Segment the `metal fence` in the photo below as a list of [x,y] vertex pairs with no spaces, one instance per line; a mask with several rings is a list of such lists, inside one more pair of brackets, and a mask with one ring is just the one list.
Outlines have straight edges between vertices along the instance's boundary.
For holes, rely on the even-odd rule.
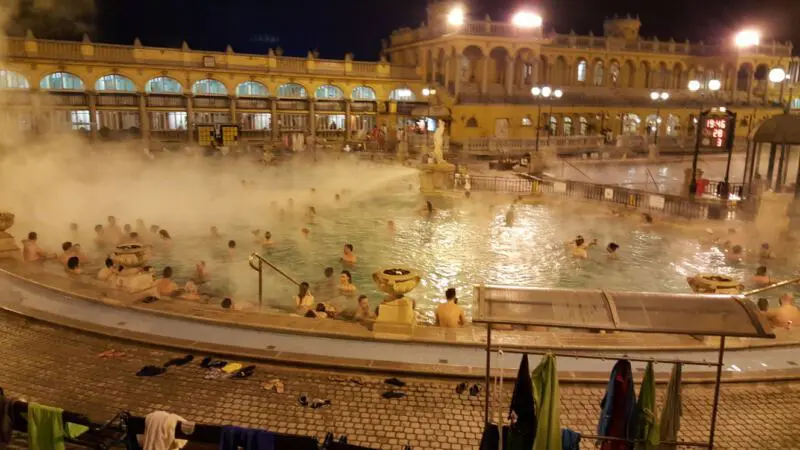
[[472,191],[485,191],[509,193],[528,194],[533,192],[534,181],[526,178],[514,177],[480,176],[475,176],[469,175],[470,186]]
[[709,219],[722,220],[740,218],[739,203],[715,199],[694,199],[676,195],[649,192],[611,185],[607,185],[568,180],[547,180],[532,177],[533,181],[532,192],[549,194],[572,198],[592,200],[650,212],[656,212],[672,216],[690,219]]

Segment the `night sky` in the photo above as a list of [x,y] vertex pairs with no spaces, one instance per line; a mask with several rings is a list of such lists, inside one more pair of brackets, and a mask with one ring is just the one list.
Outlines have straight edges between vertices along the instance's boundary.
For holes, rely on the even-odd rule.
[[[94,41],[128,44],[138,35],[144,45],[178,47],[184,39],[195,49],[223,50],[228,43],[238,52],[265,53],[268,48],[280,45],[287,55],[304,56],[309,49],[318,49],[322,57],[341,58],[347,52],[353,52],[357,59],[373,60],[378,58],[381,39],[387,38],[392,30],[403,26],[416,27],[425,19],[426,0],[259,0],[57,0],[61,5],[73,3],[75,7],[47,13],[26,11],[15,23],[16,28],[31,26],[39,37],[72,37],[86,31]],[[604,17],[616,14],[638,14],[643,22],[642,36],[651,37],[713,41],[728,37],[743,26],[754,26],[763,30],[764,39],[791,40],[800,47],[800,0],[601,0],[543,0],[532,2],[509,0],[467,0],[471,18],[482,18],[487,14],[498,20],[507,20],[518,6],[527,5],[539,10],[545,19],[545,28],[565,33],[573,29],[581,35],[591,31],[600,36]],[[70,17],[42,17],[47,14],[68,14]],[[24,3],[38,0],[20,0]]]

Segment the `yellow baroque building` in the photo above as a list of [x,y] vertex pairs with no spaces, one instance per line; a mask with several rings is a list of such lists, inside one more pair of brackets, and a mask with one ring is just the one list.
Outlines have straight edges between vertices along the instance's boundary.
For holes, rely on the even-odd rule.
[[[81,130],[95,139],[135,136],[158,142],[196,142],[199,125],[238,124],[241,142],[259,144],[277,140],[286,134],[300,133],[334,141],[357,139],[375,127],[406,126],[424,116],[441,116],[447,123],[451,142],[466,143],[472,138],[532,138],[538,130],[556,136],[616,135],[691,137],[699,109],[724,105],[739,115],[737,135],[742,137],[755,124],[787,107],[800,107],[793,94],[800,75],[800,61],[792,55],[792,43],[769,42],[741,49],[731,45],[665,41],[640,37],[640,20],[631,17],[606,19],[603,36],[550,33],[486,19],[452,23],[447,16],[460,4],[449,0],[430,1],[427,20],[419,28],[394,30],[385,45],[379,62],[321,59],[310,53],[304,58],[288,57],[272,50],[266,55],[200,51],[191,48],[146,48],[137,41],[131,46],[37,39],[32,35],[7,39],[0,79],[1,97],[6,107],[0,118],[28,132],[55,129]],[[533,97],[531,88],[544,86],[564,92],[561,98]],[[767,74],[776,67],[787,72],[784,82],[773,83]],[[654,102],[650,96],[654,93],[667,93]],[[698,90],[689,91],[689,82],[694,80]]]

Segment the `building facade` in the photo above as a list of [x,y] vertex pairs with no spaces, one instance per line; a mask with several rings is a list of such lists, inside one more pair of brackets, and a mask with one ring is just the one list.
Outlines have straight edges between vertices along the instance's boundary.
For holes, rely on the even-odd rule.
[[[238,124],[242,141],[255,144],[278,140],[286,134],[303,133],[334,141],[357,139],[375,127],[406,125],[427,115],[444,116],[452,143],[478,137],[529,138],[536,134],[537,123],[545,134],[561,136],[628,135],[692,136],[699,109],[724,105],[738,113],[738,135],[744,135],[751,126],[789,106],[800,107],[793,90],[800,77],[800,66],[790,43],[770,43],[739,49],[732,46],[644,39],[639,35],[640,23],[636,18],[606,19],[603,36],[545,33],[539,28],[525,29],[487,19],[450,25],[446,16],[458,4],[449,0],[431,1],[426,22],[418,28],[393,31],[378,62],[321,59],[310,53],[306,58],[287,57],[273,51],[262,55],[199,51],[184,45],[179,49],[144,47],[137,41],[131,46],[96,44],[86,38],[81,42],[39,40],[32,36],[7,39],[0,79],[0,96],[6,107],[0,119],[25,131],[77,129],[99,140],[131,135],[155,142],[196,142],[198,125]],[[533,86],[557,88],[565,92],[561,98],[533,98]],[[786,70],[787,79],[780,83],[770,82],[767,73],[776,67]],[[652,92],[667,92],[669,99],[652,101]],[[687,85],[695,79],[700,89],[690,91]],[[719,90],[710,89],[718,80]]]

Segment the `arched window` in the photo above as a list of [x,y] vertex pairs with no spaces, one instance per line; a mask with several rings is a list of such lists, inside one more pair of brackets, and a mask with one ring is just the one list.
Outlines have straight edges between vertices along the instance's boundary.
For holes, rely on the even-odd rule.
[[654,114],[650,115],[646,118],[647,130],[647,136],[654,135],[659,126],[662,121],[662,119]]
[[307,98],[307,94],[306,89],[302,86],[298,84],[294,83],[289,83],[281,85],[278,89],[278,97],[283,98]]
[[594,65],[593,82],[594,86],[603,86],[605,73],[604,72],[604,66],[602,61],[596,61]]
[[145,86],[145,91],[149,93],[154,93],[183,94],[183,87],[178,81],[170,77],[164,76],[160,76],[150,79]]
[[98,79],[95,84],[95,90],[98,91],[131,92],[137,92],[134,83],[128,78],[122,75],[116,74],[109,74]]
[[571,136],[573,133],[573,122],[571,117],[564,117],[563,121],[564,131],[564,136]]
[[550,135],[557,135],[558,119],[556,116],[551,115],[548,120],[549,124],[548,128]]
[[586,118],[582,116],[579,119],[579,131],[578,129],[579,134],[583,136],[587,135],[588,131],[588,122]]
[[211,79],[203,79],[197,81],[193,84],[192,89],[193,94],[200,95],[227,95],[227,89],[223,83],[217,80]]
[[322,85],[317,88],[315,92],[315,98],[319,99],[330,100],[340,100],[344,98],[344,94],[342,90],[336,86],[330,85]]
[[680,136],[680,121],[678,117],[674,115],[669,114],[666,125],[666,134],[669,136]]
[[641,121],[638,115],[628,113],[623,115],[623,134],[629,135],[633,135],[638,134],[638,128]]
[[577,69],[577,77],[576,77],[578,82],[584,82],[586,81],[587,71],[587,63],[585,60],[581,60],[578,64]]
[[238,85],[236,89],[236,95],[239,97],[269,97],[269,92],[266,86],[260,82],[252,81],[247,81]]
[[411,102],[417,100],[412,90],[411,89],[405,88],[397,88],[390,92],[389,99],[391,100],[401,102]]
[[22,75],[16,72],[3,70],[0,70],[0,89],[29,89],[30,87],[28,80]]
[[465,127],[468,128],[477,128],[478,126],[478,122],[476,118],[474,117],[470,117],[466,122]]
[[522,117],[521,122],[522,127],[529,127],[533,126],[533,122],[531,117],[530,115],[526,115]]
[[352,99],[358,101],[373,101],[378,100],[375,91],[371,87],[363,86],[359,86],[352,89]]
[[620,66],[618,62],[614,61],[610,64],[609,71],[609,77],[611,86],[617,87],[620,77]]
[[78,77],[69,73],[63,72],[57,72],[45,76],[40,82],[40,88],[44,90],[84,90],[85,88],[83,81]]

